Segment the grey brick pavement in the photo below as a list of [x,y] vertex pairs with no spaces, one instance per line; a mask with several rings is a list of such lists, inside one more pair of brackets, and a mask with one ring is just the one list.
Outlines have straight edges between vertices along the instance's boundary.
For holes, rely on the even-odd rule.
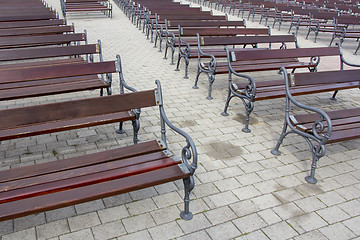
[[[68,15],[68,23],[74,22],[77,32],[88,31],[89,42],[94,43],[101,38],[105,60],[113,60],[118,53],[122,58],[124,75],[128,84],[140,90],[155,87],[154,80],[159,79],[163,84],[165,107],[170,120],[190,134],[194,139],[198,148],[200,165],[196,173],[196,186],[192,195],[191,210],[195,214],[193,220],[187,222],[180,219],[178,214],[182,208],[182,182],[176,182],[79,205],[29,216],[0,223],[1,240],[16,239],[172,239],[277,239],[351,239],[360,237],[360,159],[359,140],[327,145],[327,156],[321,159],[317,173],[319,184],[309,185],[304,179],[310,167],[311,154],[301,137],[286,138],[281,148],[282,156],[275,157],[269,153],[278,137],[282,127],[284,99],[257,102],[250,123],[251,133],[246,134],[241,131],[243,124],[243,105],[238,101],[232,101],[229,111],[230,117],[220,116],[226,95],[227,83],[226,76],[217,76],[214,86],[213,100],[209,101],[205,99],[207,92],[207,79],[202,75],[198,90],[191,89],[196,71],[196,62],[192,61],[189,67],[189,79],[183,79],[183,64],[179,73],[152,45],[141,31],[137,30],[114,3],[113,20],[94,14]],[[126,135],[120,136],[114,133],[117,125],[110,125],[2,142],[0,146],[1,169],[60,159],[108,149],[133,143],[131,125],[125,124]],[[308,104],[329,109],[337,109],[359,105],[360,97],[357,89],[339,92],[337,101],[330,101],[328,93],[300,97]],[[5,102],[0,102],[0,109],[87,97],[98,95],[97,91],[86,92]],[[140,141],[159,136],[156,109],[148,109],[142,113]],[[330,35],[320,33],[318,43],[304,39],[305,30],[301,28],[298,39],[301,46],[327,46]],[[346,40],[344,47],[345,57],[351,61],[360,63],[360,57],[352,55],[357,43]],[[323,58],[319,70],[337,69],[339,64],[338,58]],[[182,140],[169,132],[170,148],[177,154],[181,148]],[[256,78],[272,79],[281,77],[274,72],[250,73]],[[61,6],[58,0],[48,0],[48,4],[59,11]],[[118,77],[114,75],[114,92],[118,93]],[[274,34],[284,34],[287,30],[286,23],[282,31],[272,30]],[[248,26],[259,26],[257,20],[248,22]]]

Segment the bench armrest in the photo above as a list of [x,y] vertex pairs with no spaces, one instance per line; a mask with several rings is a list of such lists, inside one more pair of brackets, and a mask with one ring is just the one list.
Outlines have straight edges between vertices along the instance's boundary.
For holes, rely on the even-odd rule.
[[352,67],[360,67],[360,65],[359,64],[351,63],[346,60],[343,55],[342,46],[341,44],[337,43],[336,44],[339,48],[340,52],[341,64],[341,69],[343,69],[343,66],[344,64]]
[[182,155],[182,160],[190,172],[191,175],[193,175],[197,167],[197,151],[194,143],[191,137],[186,133],[172,124],[167,117],[163,106],[162,93],[161,85],[159,80],[156,80],[157,88],[157,100],[159,107],[160,112],[161,132],[161,137],[165,145],[167,146],[166,135],[165,124],[169,127],[174,131],[179,134],[185,138],[187,144],[183,147],[181,155]]
[[[292,95],[290,90],[293,80],[288,78],[287,70],[283,67],[281,67],[280,72],[282,72],[285,80],[286,97],[285,120],[286,122],[293,132],[298,133],[299,135],[309,139],[312,139],[322,144],[323,147],[330,137],[332,132],[332,123],[330,118],[323,110],[310,106],[308,106],[297,101]],[[298,107],[302,109],[307,110],[311,112],[319,114],[319,120],[312,122],[312,132],[310,133],[305,131],[301,131],[295,126],[292,123],[290,114],[291,104],[293,104]]]

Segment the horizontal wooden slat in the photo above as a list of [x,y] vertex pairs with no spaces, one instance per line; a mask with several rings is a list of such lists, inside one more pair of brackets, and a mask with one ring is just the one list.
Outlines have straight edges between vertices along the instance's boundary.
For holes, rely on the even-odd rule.
[[169,167],[125,178],[110,181],[78,188],[35,197],[2,204],[2,208],[0,210],[0,221],[28,215],[31,214],[68,206],[115,195],[127,192],[149,187],[168,182],[188,177],[190,174],[185,173],[176,165]]

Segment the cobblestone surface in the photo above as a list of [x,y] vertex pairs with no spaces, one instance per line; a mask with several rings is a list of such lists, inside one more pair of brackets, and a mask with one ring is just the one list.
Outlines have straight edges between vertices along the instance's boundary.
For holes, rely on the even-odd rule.
[[[196,173],[196,184],[190,205],[194,218],[190,221],[181,220],[178,215],[183,207],[182,181],[176,182],[75,206],[8,221],[0,222],[0,235],[2,240],[15,239],[172,239],[291,239],[352,239],[360,236],[360,140],[355,140],[327,145],[327,155],[320,160],[317,174],[319,182],[315,185],[308,184],[304,179],[310,167],[311,154],[306,143],[299,137],[286,138],[281,149],[283,155],[276,157],[270,154],[282,128],[284,99],[256,102],[250,123],[251,133],[242,133],[244,114],[243,105],[236,100],[231,103],[228,117],[221,116],[227,92],[227,76],[217,76],[213,89],[213,101],[206,100],[208,83],[205,76],[201,76],[198,90],[192,88],[196,72],[196,61],[191,61],[189,67],[189,79],[183,79],[184,64],[179,72],[163,56],[130,21],[114,3],[113,19],[95,14],[73,14],[68,16],[68,24],[74,22],[76,31],[87,29],[89,44],[101,40],[104,60],[114,60],[117,53],[121,55],[125,81],[138,90],[155,88],[154,80],[159,79],[163,86],[165,109],[170,120],[193,137],[199,152],[199,167]],[[114,131],[117,125],[109,125],[1,142],[0,147],[1,169],[5,169],[71,157],[131,144],[132,132],[130,124],[125,124],[126,135],[117,135]],[[339,92],[337,101],[329,101],[330,93],[302,96],[302,100],[307,104],[327,110],[357,106],[360,101],[358,89]],[[99,95],[98,91],[53,96],[4,102],[0,103],[0,109],[95,96]],[[139,138],[143,141],[159,136],[157,109],[147,109],[142,112]],[[313,36],[305,40],[306,29],[301,28],[298,37],[300,46],[327,46],[330,40],[330,34],[320,33],[317,44],[313,43]],[[347,39],[344,44],[344,56],[351,62],[360,63],[360,57],[352,55],[358,43]],[[339,58],[323,57],[319,70],[339,69]],[[181,150],[182,140],[169,131],[170,148],[177,154]],[[250,73],[255,79],[280,79],[275,71],[268,72]],[[60,12],[60,0],[47,0],[50,6]],[[256,17],[254,22],[248,20],[247,27],[262,27]],[[284,24],[281,31],[273,29],[272,34],[286,34],[288,25]],[[114,94],[119,93],[118,76],[114,75]],[[229,19],[238,19],[230,15]]]

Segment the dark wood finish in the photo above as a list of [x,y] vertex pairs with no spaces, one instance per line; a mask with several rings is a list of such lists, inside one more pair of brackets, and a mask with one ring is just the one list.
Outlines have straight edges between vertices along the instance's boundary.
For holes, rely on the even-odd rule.
[[59,34],[67,32],[74,32],[74,30],[72,26],[43,26],[39,27],[32,27],[18,28],[2,29],[0,33],[0,37],[27,35],[36,35],[55,34]]
[[64,25],[65,23],[66,22],[62,19],[50,19],[48,20],[43,20],[25,21],[16,21],[4,22],[0,22],[0,29],[15,28],[37,27],[44,26],[53,26]]

